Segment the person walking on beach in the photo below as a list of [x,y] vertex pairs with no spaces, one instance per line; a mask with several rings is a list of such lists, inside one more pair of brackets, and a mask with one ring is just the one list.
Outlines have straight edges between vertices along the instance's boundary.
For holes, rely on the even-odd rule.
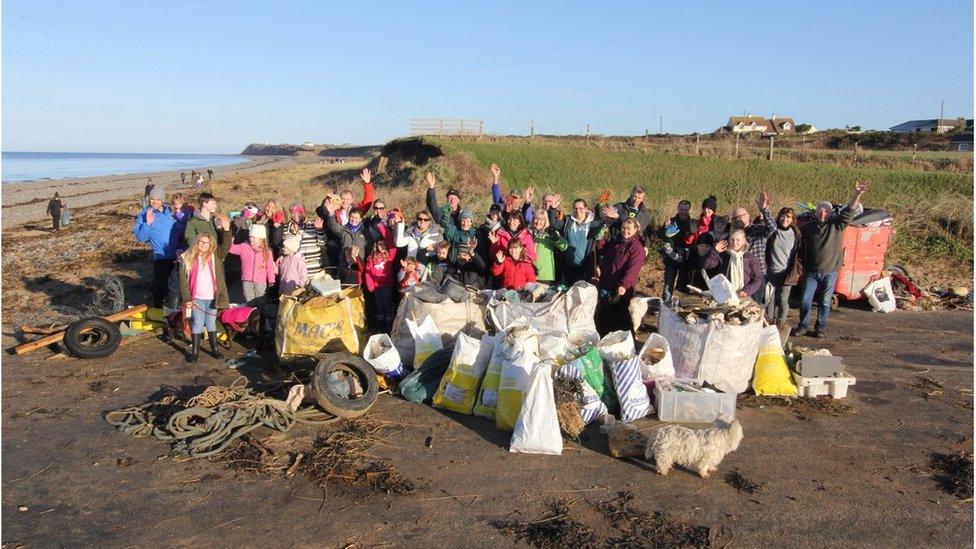
[[207,171],[208,175],[208,180],[212,182],[213,178],[214,173],[212,169],[208,169]]
[[46,212],[52,217],[53,231],[58,232],[60,228],[62,208],[65,207],[64,201],[60,197],[58,192],[55,192],[53,198],[49,201]]
[[180,176],[181,180],[181,185],[185,186],[186,182],[186,174],[185,172],[181,172]]

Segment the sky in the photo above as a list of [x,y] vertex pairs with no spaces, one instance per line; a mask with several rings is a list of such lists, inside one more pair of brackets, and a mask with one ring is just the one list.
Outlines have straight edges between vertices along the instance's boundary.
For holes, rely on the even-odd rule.
[[482,118],[490,134],[527,134],[532,119],[538,134],[584,133],[587,123],[595,134],[634,135],[662,130],[673,133],[709,132],[726,123],[729,116],[744,113],[789,116],[822,129],[857,125],[880,130],[910,119],[939,117],[940,100],[945,102],[945,116],[973,116],[973,5],[971,1],[665,2],[468,2],[319,2],[179,1],[153,2],[4,0],[2,4],[2,148],[20,151],[238,153],[248,142],[377,144],[409,133],[410,118]]

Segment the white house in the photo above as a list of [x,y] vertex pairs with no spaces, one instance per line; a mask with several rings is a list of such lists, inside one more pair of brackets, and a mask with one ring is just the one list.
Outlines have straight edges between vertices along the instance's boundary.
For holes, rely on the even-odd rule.
[[746,116],[734,116],[730,117],[726,127],[734,133],[748,133],[753,132],[766,133],[769,129],[770,125],[770,121],[764,117],[750,115]]

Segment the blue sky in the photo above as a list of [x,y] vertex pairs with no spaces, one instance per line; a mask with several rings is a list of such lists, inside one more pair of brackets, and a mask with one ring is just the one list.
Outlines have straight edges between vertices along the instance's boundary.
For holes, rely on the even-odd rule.
[[945,100],[946,116],[973,115],[973,7],[970,1],[818,2],[340,2],[70,2],[3,0],[2,133],[4,150],[147,152],[237,152],[250,142],[378,143],[408,133],[410,118],[483,118],[491,133],[527,133],[532,118],[539,133],[582,133],[589,122],[595,134],[637,134],[658,129],[660,115],[666,132],[712,131],[734,113],[783,114],[825,128],[851,125],[882,129],[908,119],[938,117],[940,100]]

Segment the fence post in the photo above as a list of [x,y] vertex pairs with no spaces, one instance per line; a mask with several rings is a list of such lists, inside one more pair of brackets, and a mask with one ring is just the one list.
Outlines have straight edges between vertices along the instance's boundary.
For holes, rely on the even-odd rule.
[[590,135],[590,124],[587,124],[586,127],[586,139],[588,142]]
[[769,150],[768,155],[768,159],[770,162],[773,158],[774,140],[774,136],[770,136]]
[[858,162],[858,143],[856,140],[854,143],[854,156],[853,160],[855,164]]
[[734,157],[737,158],[739,157],[739,134],[737,131],[735,134]]
[[530,138],[534,138],[534,120],[531,120],[530,123]]
[[481,140],[483,136],[484,130],[484,120],[480,120],[479,123],[479,130],[478,139]]
[[697,156],[701,156],[700,149],[700,134],[696,134],[695,155]]
[[643,153],[647,153],[647,146],[649,137],[649,130],[645,128],[645,132],[643,142]]
[[912,162],[913,164],[916,162],[917,148],[917,144],[916,142],[913,146]]

